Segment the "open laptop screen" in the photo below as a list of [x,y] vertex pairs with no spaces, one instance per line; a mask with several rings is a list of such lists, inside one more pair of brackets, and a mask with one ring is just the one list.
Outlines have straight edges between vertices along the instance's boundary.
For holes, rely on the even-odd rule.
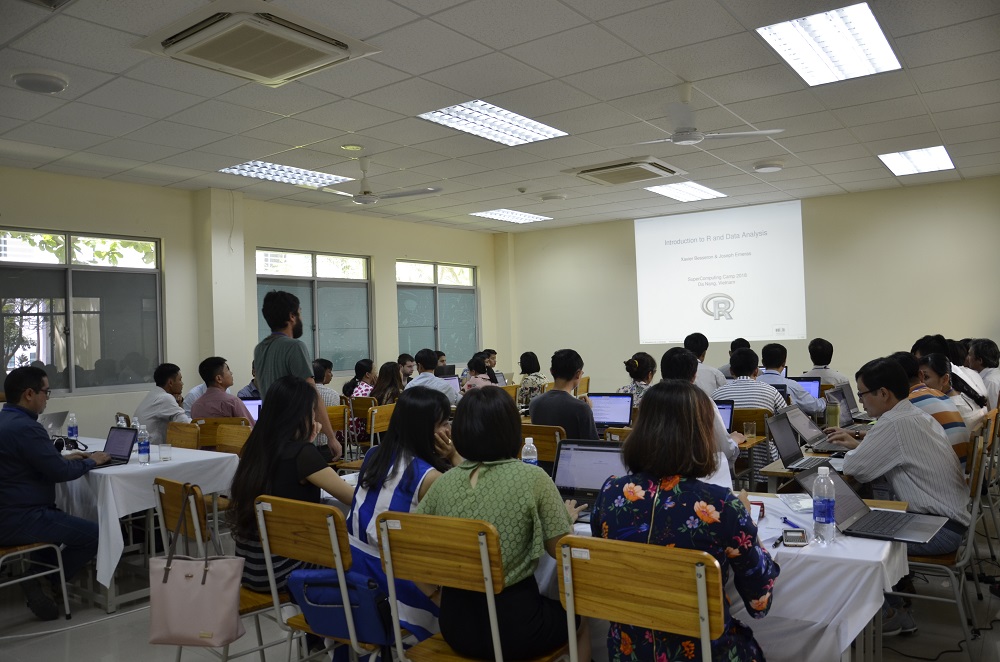
[[453,388],[456,393],[460,393],[461,391],[460,380],[458,376],[446,376],[441,378],[441,379],[447,383]]
[[598,491],[611,475],[622,476],[628,473],[621,460],[621,446],[615,443],[575,442],[571,440],[560,441],[553,479],[557,487],[562,491]]
[[632,394],[595,394],[588,394],[591,403],[596,426],[606,427],[627,426],[630,422],[632,410]]
[[767,421],[768,429],[783,463],[786,467],[793,462],[798,460],[802,455],[799,445],[787,416],[783,414],[776,414]]
[[715,400],[715,404],[722,418],[722,420],[727,432],[733,432],[733,413],[735,402],[732,400]]
[[[835,511],[835,519],[839,529],[844,530],[871,510],[850,486],[841,475],[832,470],[829,474],[834,483],[836,504]],[[809,494],[813,495],[813,485],[818,474],[818,470],[811,470],[796,475],[796,479]]]
[[115,427],[110,429],[105,445],[104,451],[113,458],[118,459],[127,459],[131,453],[132,447],[137,435],[137,430],[130,428],[121,428]]
[[789,422],[794,430],[803,440],[808,441],[820,438],[825,438],[824,434],[814,421],[803,412],[797,406],[792,406],[779,411],[787,416]]
[[814,398],[818,398],[820,393],[820,378],[816,377],[791,377],[790,379],[799,383],[807,393]]
[[245,398],[241,400],[248,410],[254,423],[259,419],[262,403],[262,399],[253,399]]
[[495,375],[497,379],[497,386],[506,386],[507,382],[506,378],[503,372],[499,371],[495,371]]

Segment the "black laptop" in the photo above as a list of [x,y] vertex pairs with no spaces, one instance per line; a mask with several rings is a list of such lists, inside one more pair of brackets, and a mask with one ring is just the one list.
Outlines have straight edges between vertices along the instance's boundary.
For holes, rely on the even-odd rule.
[[828,460],[824,457],[804,457],[795,432],[792,426],[787,413],[778,413],[766,420],[767,427],[782,462],[786,469],[793,471],[801,471],[811,469],[819,466]]
[[111,456],[111,460],[98,468],[128,464],[132,451],[137,439],[138,430],[131,428],[127,428],[111,427],[103,451]]
[[733,432],[733,414],[735,407],[735,400],[715,400],[714,402],[718,410],[728,434]]
[[580,513],[579,522],[590,522],[590,512],[606,480],[611,476],[622,476],[628,473],[622,462],[620,442],[584,440],[560,440],[557,447],[555,462],[553,468],[553,480],[563,499],[575,499],[578,505],[587,504],[588,508]]
[[628,427],[631,420],[633,399],[631,394],[607,393],[589,393],[588,397],[590,401],[596,426],[599,436],[603,436],[606,429],[614,427]]

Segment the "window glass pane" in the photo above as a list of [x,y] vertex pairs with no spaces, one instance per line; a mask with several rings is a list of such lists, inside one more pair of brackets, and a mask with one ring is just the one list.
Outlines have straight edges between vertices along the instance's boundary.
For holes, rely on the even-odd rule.
[[438,265],[438,283],[442,285],[474,286],[473,268],[450,265]]
[[434,265],[430,264],[406,262],[396,262],[396,276],[397,282],[423,283],[434,284]]
[[65,307],[65,271],[59,270],[0,268],[0,324],[3,330],[2,352],[2,371],[4,375],[11,369],[38,361],[48,374],[51,388],[66,388],[67,351],[65,330],[66,326]]
[[317,262],[316,267],[318,277],[325,278],[357,279],[362,280],[367,278],[367,260],[364,258],[324,255],[316,255]]
[[73,264],[148,269],[156,269],[156,242],[105,238],[72,236]]
[[364,358],[370,358],[368,314],[368,288],[365,284],[322,283],[318,284],[318,302],[319,308],[318,319],[320,356],[333,362],[334,370],[353,370],[356,362]]
[[257,311],[259,334],[260,339],[267,337],[271,331],[261,312],[261,308],[265,294],[272,290],[286,291],[298,297],[302,311],[303,333],[301,340],[305,343],[309,356],[313,357],[315,347],[314,342],[312,299],[312,289],[310,281],[287,280],[258,280],[257,287]]
[[476,294],[474,290],[456,290],[440,289],[439,294],[439,331],[441,342],[440,349],[448,355],[450,363],[462,364],[467,362],[478,349],[477,332],[477,317]]
[[298,253],[262,250],[256,250],[256,274],[271,275],[296,276],[312,277],[313,273],[312,266],[312,255],[307,253]]
[[47,264],[57,264],[65,262],[65,236],[58,234],[43,234],[0,230],[0,261],[9,262],[25,262]]
[[[152,383],[152,373],[159,361],[159,326],[157,304],[157,278],[155,274],[126,274],[111,272],[78,271],[73,274],[73,296],[72,300],[74,355],[77,388],[112,385]],[[189,375],[188,380],[192,385],[197,382],[197,375]]]
[[414,355],[421,349],[425,348],[436,349],[434,322],[435,321],[434,288],[398,287],[397,292],[398,322],[399,332],[399,352]]

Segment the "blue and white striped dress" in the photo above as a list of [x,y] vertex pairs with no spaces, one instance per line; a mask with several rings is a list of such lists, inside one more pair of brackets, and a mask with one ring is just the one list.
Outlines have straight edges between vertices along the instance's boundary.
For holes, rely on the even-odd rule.
[[[407,466],[395,465],[395,474],[383,484],[380,490],[366,489],[359,484],[355,490],[351,511],[347,519],[354,570],[372,577],[388,595],[387,580],[381,566],[376,519],[384,511],[410,512],[416,509],[420,487],[428,472],[433,470],[432,466],[419,458],[411,457]],[[403,627],[413,634],[421,641],[438,633],[438,607],[410,581],[396,580],[396,588],[400,619]],[[366,455],[361,472],[380,450],[380,446],[374,446]]]

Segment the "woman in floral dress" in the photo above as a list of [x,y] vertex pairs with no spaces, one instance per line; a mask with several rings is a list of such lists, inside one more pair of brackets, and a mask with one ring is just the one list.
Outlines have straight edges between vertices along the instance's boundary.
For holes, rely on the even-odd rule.
[[[780,569],[757,539],[757,529],[751,519],[745,493],[737,497],[730,490],[698,480],[715,471],[716,458],[712,434],[714,418],[713,405],[706,395],[690,383],[668,380],[647,389],[636,425],[623,447],[623,458],[630,475],[608,478],[596,503],[591,525],[594,536],[620,540],[705,551],[715,557],[722,568],[724,585],[730,573],[751,617],[762,618],[769,610],[773,585]],[[701,640],[612,622],[608,638],[609,659],[615,662],[666,662],[701,659]],[[727,600],[725,607],[725,627],[723,635],[712,642],[712,659],[729,662],[765,660],[750,628],[731,616]]]
[[522,378],[517,391],[517,404],[519,408],[526,409],[534,397],[541,394],[544,386],[548,380],[541,372],[539,360],[534,352],[523,352],[519,361]]
[[639,407],[641,401],[644,394],[648,389],[657,371],[657,364],[655,359],[649,354],[645,352],[637,352],[628,360],[624,362],[625,368],[632,380],[629,384],[619,388],[616,392],[624,394],[633,394],[633,407]]

